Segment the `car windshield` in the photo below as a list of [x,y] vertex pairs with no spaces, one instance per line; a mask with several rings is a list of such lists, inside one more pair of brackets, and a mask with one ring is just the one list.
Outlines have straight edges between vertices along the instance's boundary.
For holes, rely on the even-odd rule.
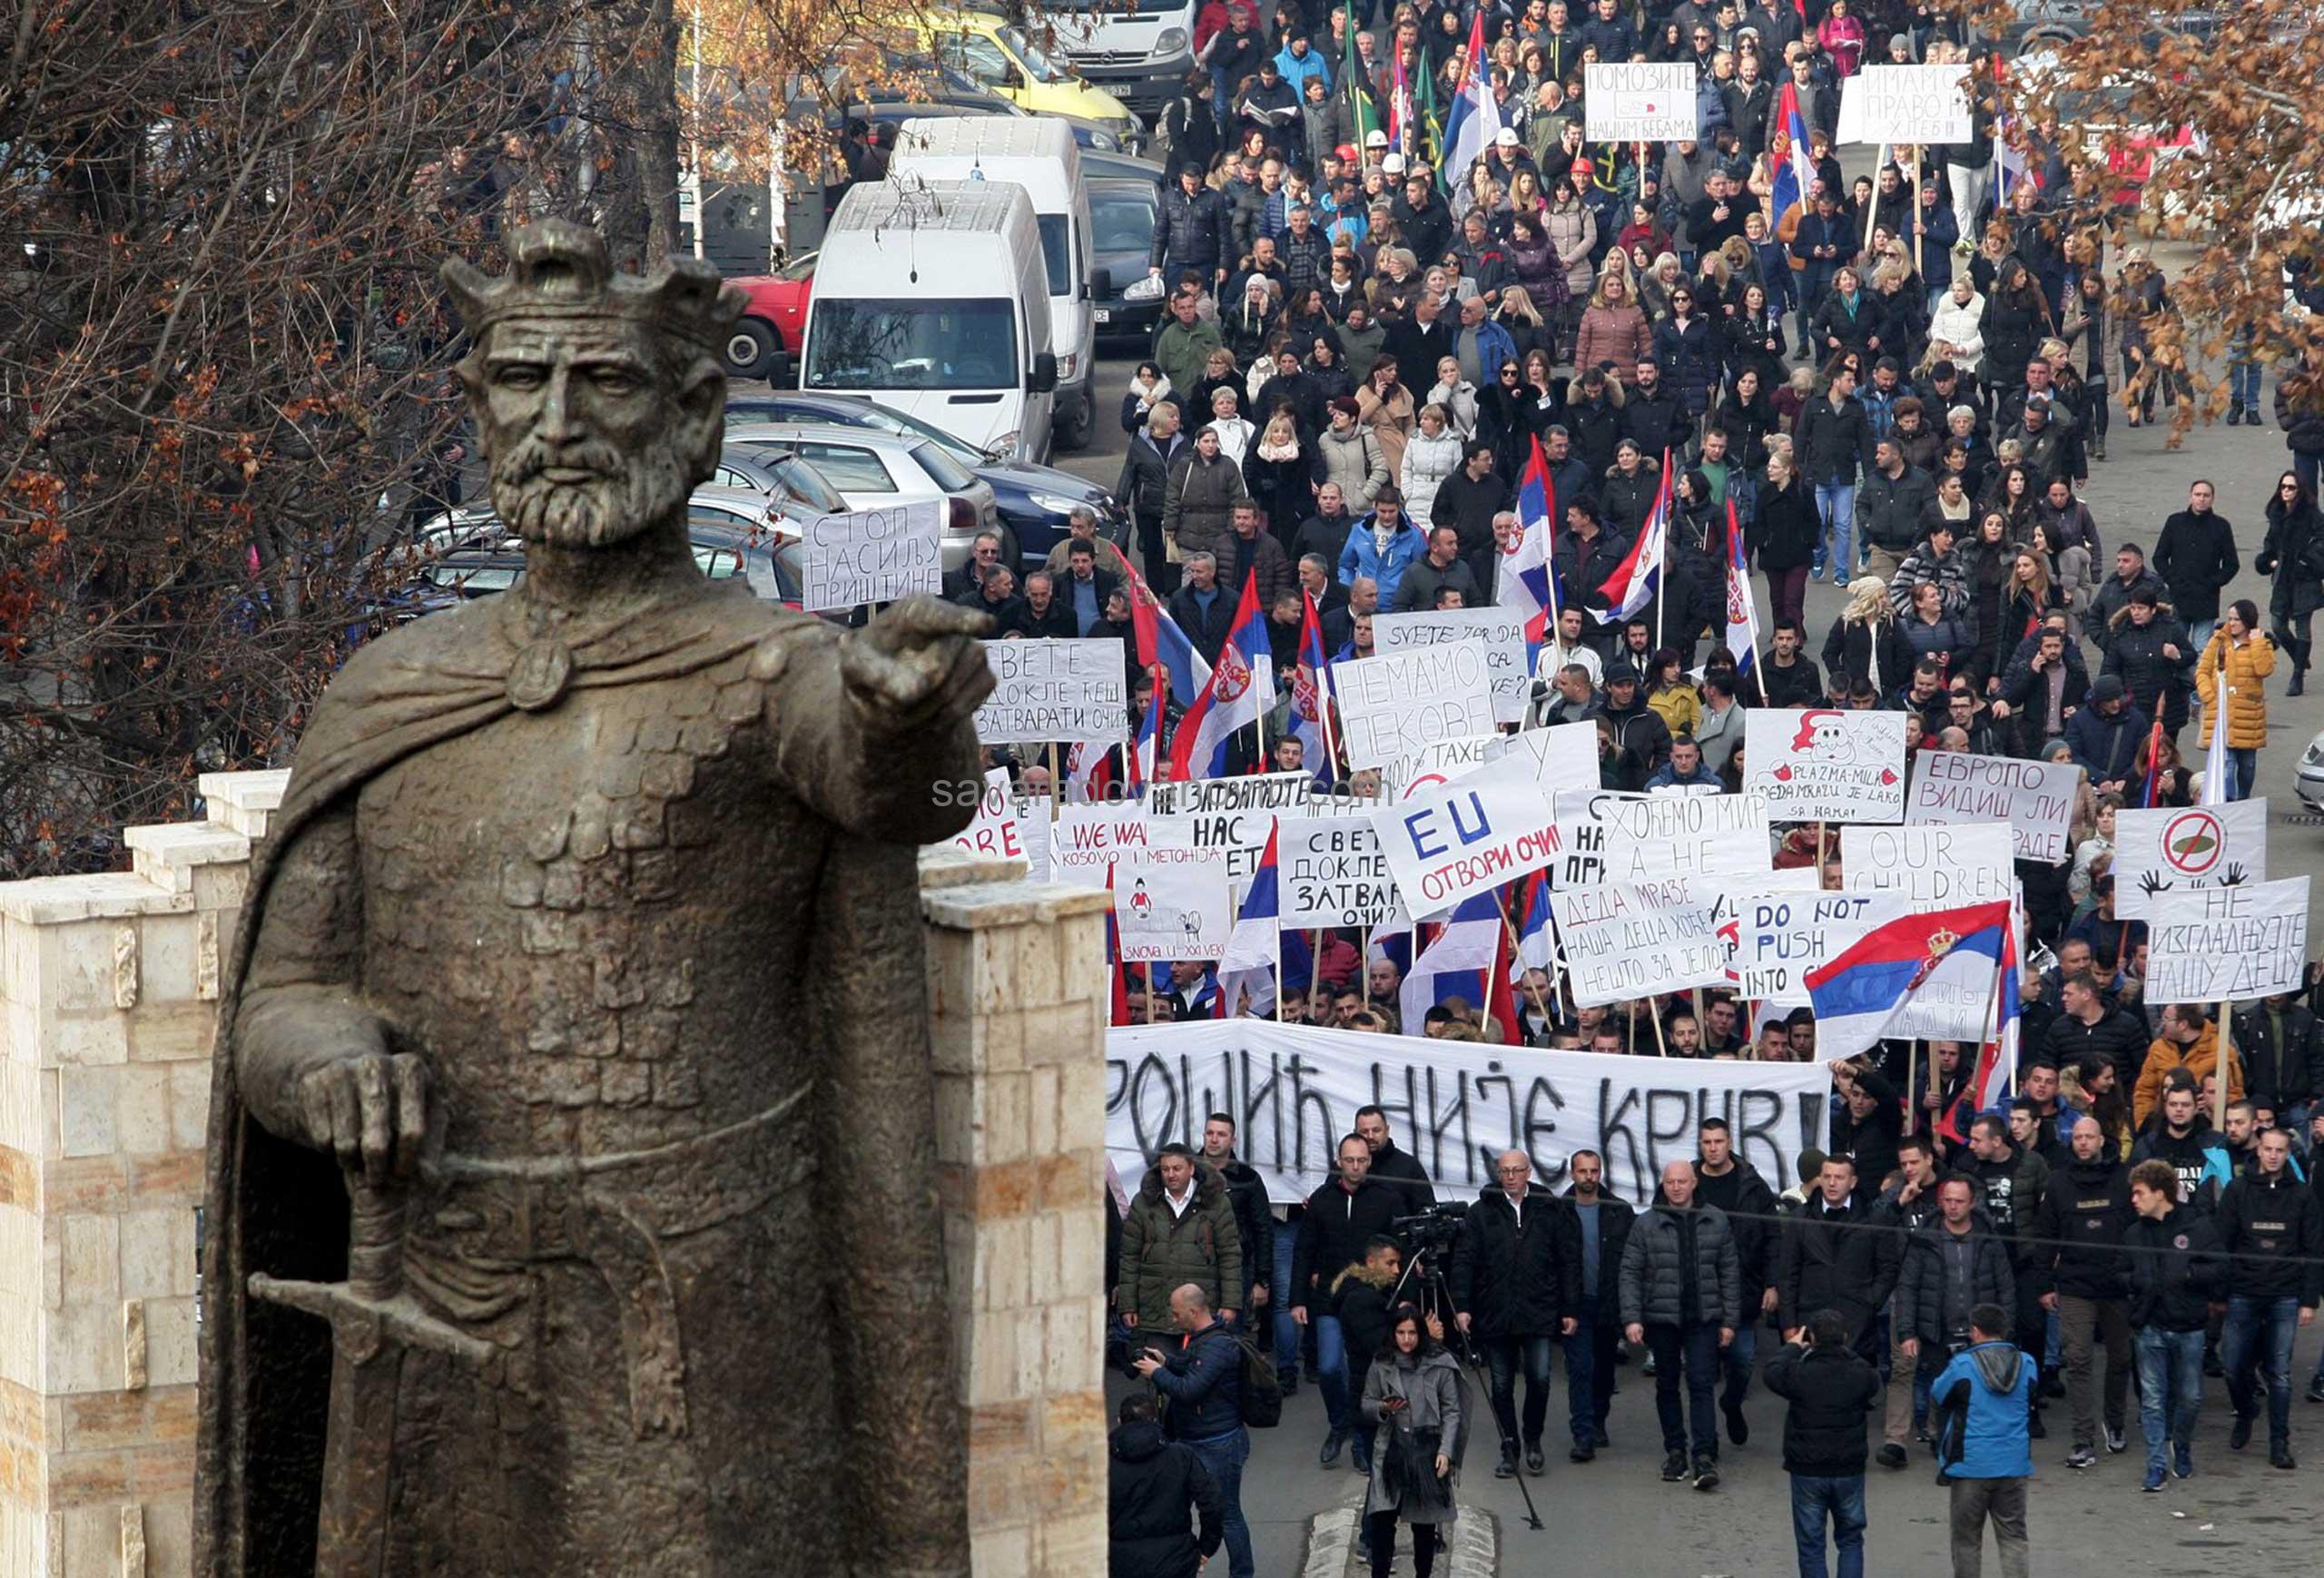
[[1022,61],[1034,80],[1049,83],[1066,81],[1068,74],[1034,44],[1020,27],[1011,25],[999,29],[1000,36],[1009,51]]
[[787,498],[815,512],[827,514],[845,512],[847,506],[842,495],[814,467],[797,459],[765,456],[765,460]]
[[1000,299],[950,300],[822,298],[815,303],[808,343],[804,387],[838,390],[987,390],[1015,387],[1019,379],[1012,302]]
[[1092,196],[1092,249],[1094,253],[1146,252],[1151,245],[1155,225],[1156,202],[1152,195]]
[[1071,253],[1068,217],[1063,214],[1042,214],[1037,221],[1044,258],[1048,293],[1054,298],[1070,294]]
[[922,443],[912,448],[910,452],[916,462],[920,464],[937,486],[950,491],[972,488],[977,480],[973,474],[963,468],[941,449],[931,443]]

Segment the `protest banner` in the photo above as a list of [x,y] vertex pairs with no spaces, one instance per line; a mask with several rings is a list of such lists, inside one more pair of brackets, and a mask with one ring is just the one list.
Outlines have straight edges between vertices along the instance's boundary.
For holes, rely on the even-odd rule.
[[1374,813],[1370,819],[1404,903],[1415,916],[1430,916],[1472,895],[1548,865],[1558,852],[1558,835],[1551,820],[1549,799],[1531,780],[1529,763],[1508,759]]
[[2068,858],[2070,826],[2082,774],[2080,766],[1947,751],[1921,752],[1914,763],[1905,820],[1909,824],[1984,824],[2006,821],[2013,832],[2014,857],[2055,864]]
[[1866,64],[1844,83],[1834,145],[1871,144],[1947,144],[1972,142],[1972,114],[1965,84],[1970,68],[1965,64]]
[[1149,850],[1127,854],[1116,869],[1114,893],[1119,960],[1125,963],[1222,960],[1235,925],[1223,850]]
[[2156,893],[2152,897],[2145,1002],[2156,1005],[2191,1003],[2211,1004],[2299,991],[2305,964],[2309,879],[2306,875],[2272,882]]
[[1511,611],[1491,607],[1375,614],[1373,621],[1376,656],[1393,656],[1428,646],[1474,641],[1484,650],[1496,723],[1521,723],[1530,700],[1531,680],[1523,617]]
[[809,517],[801,524],[802,608],[810,612],[889,601],[917,593],[940,596],[943,501],[932,498],[913,502],[852,508],[843,513]]
[[1776,875],[1810,879],[1796,889],[1730,888],[1720,913],[1720,930],[1730,947],[1728,981],[1742,997],[1785,1008],[1811,1006],[1805,976],[1875,927],[1907,913],[1912,905],[1902,894],[1870,891],[1836,893],[1814,891],[1813,869],[1803,867]]
[[1586,1007],[1622,1001],[1651,994],[1726,983],[1727,946],[1718,934],[1718,909],[1725,890],[1716,880],[1701,876],[1670,876],[1642,883],[1614,883],[1551,893],[1551,902],[1576,1006]]
[[1585,65],[1583,105],[1587,142],[1620,143],[1694,140],[1699,136],[1697,86],[1698,71],[1691,61],[1591,64]]
[[1343,725],[1343,740],[1351,768],[1385,767],[1401,759],[1418,757],[1434,744],[1492,732],[1495,725],[1488,657],[1481,643],[1463,641],[1334,664],[1330,675]]
[[1534,764],[1533,778],[1545,793],[1596,789],[1600,782],[1594,724],[1569,724],[1511,734],[1489,733],[1438,742],[1413,757],[1392,763],[1383,774],[1390,801],[1403,800],[1419,790],[1452,781],[1500,758],[1521,750]]
[[[1037,882],[1059,881],[1051,869],[1051,804],[1049,797],[1019,794],[1012,799],[1018,834],[1025,848],[1029,880]],[[1099,873],[1099,886],[1103,881],[1102,867]]]
[[1826,709],[1747,709],[1745,716],[1745,787],[1766,795],[1769,819],[1779,822],[1895,823],[1902,817],[1905,793],[1904,713]]
[[1896,892],[1905,894],[1915,908],[1950,908],[2011,897],[2014,889],[2013,837],[2009,828],[1994,824],[1953,826],[1844,827],[1838,832],[1844,885],[1847,891]]
[[[1209,851],[1196,846],[1195,819],[1189,816],[1152,817],[1137,803],[1090,804],[1068,804],[1058,808],[1054,822],[1046,823],[1049,853],[1049,880],[1082,887],[1104,888],[1108,870],[1120,859],[1139,856],[1187,863],[1207,857]],[[1048,817],[1047,801],[1036,801],[1042,817]]]
[[1226,850],[1229,880],[1238,889],[1256,872],[1275,814],[1305,813],[1314,795],[1314,775],[1303,771],[1229,778],[1157,784],[1148,789],[1147,804],[1148,816],[1185,816],[1193,829],[1193,847]]
[[2249,800],[2206,806],[2121,810],[2116,813],[2112,869],[2114,879],[2114,915],[2120,920],[2147,920],[2152,895],[2256,883],[2266,879],[2267,801]]
[[996,685],[974,716],[979,740],[984,745],[1066,742],[1120,745],[1128,735],[1128,695],[1122,644],[1118,640],[1018,639],[981,642]]
[[[986,774],[977,813],[970,826],[950,839],[950,845],[978,855],[1005,859],[1029,860],[1020,828],[1008,772],[1005,768],[994,768]],[[1029,880],[1047,881],[1046,860],[1040,870],[1029,870]]]
[[1439,741],[1414,755],[1392,762],[1381,771],[1387,801],[1401,801],[1418,792],[1443,784],[1485,764],[1491,759],[1494,742],[1503,737],[1497,734],[1487,733]]
[[1238,1119],[1236,1155],[1258,1171],[1274,1203],[1296,1204],[1332,1177],[1334,1151],[1363,1104],[1382,1106],[1401,1147],[1423,1165],[1443,1199],[1470,1198],[1493,1180],[1498,1154],[1512,1149],[1527,1153],[1543,1187],[1563,1194],[1572,1153],[1587,1148],[1603,1156],[1606,1192],[1642,1207],[1650,1202],[1663,1163],[1694,1157],[1701,1120],[1718,1116],[1730,1125],[1736,1153],[1778,1190],[1790,1187],[1799,1150],[1824,1142],[1830,1075],[1822,1064],[1691,1060],[1501,1047],[1241,1020],[1118,1028],[1107,1034],[1107,1149],[1120,1177],[1135,1184],[1165,1142],[1198,1144],[1206,1114],[1225,1110]]
[[1367,815],[1304,816],[1277,817],[1279,926],[1286,930],[1381,924],[1396,912],[1395,893],[1386,858]]
[[1607,791],[1562,792],[1553,797],[1561,853],[1551,878],[1558,888],[1580,888],[1605,883],[1638,883],[1673,875],[1747,878],[1773,870],[1766,798],[1753,792],[1729,795],[1679,796],[1636,794]]

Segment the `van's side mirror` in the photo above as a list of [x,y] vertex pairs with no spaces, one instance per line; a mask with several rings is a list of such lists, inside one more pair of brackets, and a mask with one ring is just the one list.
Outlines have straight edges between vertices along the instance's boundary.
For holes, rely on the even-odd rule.
[[1115,291],[1110,270],[1103,268],[1093,269],[1088,290],[1091,300],[1101,300],[1110,297]]
[[1053,392],[1059,380],[1058,364],[1055,353],[1044,350],[1036,353],[1026,386],[1026,392],[1034,394]]

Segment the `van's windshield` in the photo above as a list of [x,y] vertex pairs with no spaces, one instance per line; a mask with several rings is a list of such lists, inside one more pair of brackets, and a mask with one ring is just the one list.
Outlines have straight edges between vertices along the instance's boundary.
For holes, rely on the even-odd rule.
[[887,389],[980,390],[1017,387],[1020,378],[1016,344],[1014,303],[1000,299],[940,301],[825,298],[814,301],[803,385],[808,388],[863,390]]

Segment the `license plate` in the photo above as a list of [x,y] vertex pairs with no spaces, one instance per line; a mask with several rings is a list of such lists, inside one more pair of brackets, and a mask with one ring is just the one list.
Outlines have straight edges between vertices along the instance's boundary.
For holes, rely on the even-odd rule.
[[1102,324],[1110,323],[1110,310],[1103,308],[1095,309],[1094,315],[1095,323]]

